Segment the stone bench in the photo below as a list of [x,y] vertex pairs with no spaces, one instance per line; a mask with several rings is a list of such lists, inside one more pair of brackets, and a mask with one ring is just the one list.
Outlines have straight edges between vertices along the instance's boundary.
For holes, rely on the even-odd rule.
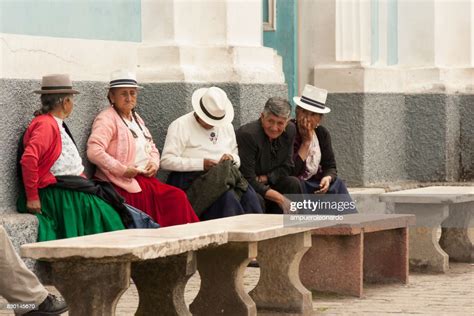
[[[301,283],[299,277],[299,266],[302,256],[311,246],[310,232],[315,227],[288,227],[282,215],[258,214],[251,214],[209,221],[210,225],[216,225],[228,232],[228,244],[204,249],[197,251],[198,267],[201,278],[201,288],[196,298],[190,306],[190,310],[193,315],[257,315],[296,315],[311,315],[313,310],[311,293]],[[248,294],[244,291],[243,282],[243,274],[250,260],[256,256],[260,267],[260,278],[256,287]],[[319,228],[334,225],[334,221],[317,222]]]
[[[70,315],[113,315],[120,296],[128,288],[130,275],[135,282],[139,295],[139,306],[136,315],[190,315],[184,301],[184,286],[196,269],[196,260],[201,279],[201,289],[189,309],[195,315],[230,314],[247,315],[266,314],[287,314],[310,315],[312,311],[311,293],[300,283],[298,270],[301,257],[311,244],[310,227],[285,227],[282,215],[250,214],[240,216],[152,230],[126,230],[74,238],[23,245],[21,251],[23,256],[51,262],[54,285],[64,296],[70,307]],[[261,275],[258,285],[249,295],[243,289],[243,273],[249,262],[254,257],[258,258],[261,270]],[[319,225],[330,226],[335,222],[326,222]]]
[[[158,229],[141,229],[125,230],[73,238],[24,245],[20,248],[22,256],[51,262],[53,283],[69,304],[71,315],[114,315],[116,305],[120,297],[129,286],[132,276],[141,299],[136,315],[187,315],[187,308],[184,301],[184,287],[189,277],[196,271],[195,250],[213,245],[227,243],[227,234],[223,231],[209,231],[205,225],[181,225],[173,227]],[[150,312],[158,310],[154,307],[159,305],[159,313]]]
[[344,215],[344,219],[334,226],[312,230],[312,246],[303,257],[300,268],[300,277],[304,286],[311,290],[330,292],[361,297],[363,293],[363,282],[395,282],[408,283],[408,226],[415,223],[414,215],[368,214]]
[[[380,196],[381,201],[388,203],[393,203],[394,212],[400,214],[415,214],[417,219],[417,226],[410,231],[410,269],[419,271],[446,272],[449,266],[449,259],[464,262],[474,262],[474,252],[473,241],[469,235],[469,228],[474,227],[471,223],[474,211],[474,186],[434,186],[429,187],[386,193]],[[442,226],[441,238],[438,242],[438,228]]]

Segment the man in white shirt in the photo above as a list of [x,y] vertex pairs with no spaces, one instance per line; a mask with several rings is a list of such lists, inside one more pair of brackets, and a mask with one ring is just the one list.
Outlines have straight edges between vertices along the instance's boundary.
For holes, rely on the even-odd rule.
[[[184,115],[172,122],[168,130],[160,164],[163,169],[173,171],[168,178],[168,183],[187,191],[195,180],[205,174],[210,170],[228,160],[232,161],[236,169],[240,167],[240,161],[234,129],[231,122],[234,116],[233,107],[225,92],[221,89],[216,87],[198,89],[194,92],[192,98],[192,103],[194,111]],[[212,205],[204,210],[195,210],[202,220],[225,217],[247,213],[262,213],[262,208],[253,188],[247,185],[246,190],[239,196],[232,190],[228,190],[213,201]],[[207,194],[208,189],[223,189],[206,187],[201,189],[199,194]]]

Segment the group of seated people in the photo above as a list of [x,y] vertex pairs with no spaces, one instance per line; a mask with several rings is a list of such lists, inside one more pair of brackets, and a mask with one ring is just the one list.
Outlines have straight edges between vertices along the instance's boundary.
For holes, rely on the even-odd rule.
[[[41,106],[21,138],[18,161],[22,187],[17,205],[18,211],[36,214],[39,221],[38,241],[58,239],[124,229],[124,222],[113,197],[118,196],[134,207],[148,214],[161,226],[169,226],[249,213],[289,213],[289,201],[285,194],[337,193],[347,195],[347,188],[337,176],[335,159],[328,130],[319,125],[325,113],[331,111],[325,104],[328,91],[307,85],[300,97],[295,97],[296,119],[290,120],[291,106],[287,100],[276,97],[270,98],[266,103],[259,119],[242,126],[235,132],[232,123],[234,115],[233,107],[224,90],[214,87],[198,89],[191,95],[193,111],[178,118],[169,126],[161,158],[150,132],[136,110],[139,86],[133,73],[121,70],[112,74],[107,96],[110,105],[95,117],[87,144],[87,157],[97,168],[92,180],[86,179],[80,155],[73,138],[64,120],[70,116],[74,106],[74,95],[80,93],[73,88],[69,75],[49,75],[43,77],[41,89],[34,92],[41,95]],[[171,172],[165,185],[155,177],[160,167]]]

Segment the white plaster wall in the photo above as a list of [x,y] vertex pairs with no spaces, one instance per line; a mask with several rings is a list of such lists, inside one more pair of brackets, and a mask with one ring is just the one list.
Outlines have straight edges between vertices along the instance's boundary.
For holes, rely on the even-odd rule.
[[161,45],[200,46],[222,45],[239,46],[262,46],[262,5],[260,0],[142,0],[142,38],[144,43],[148,45],[157,44]]
[[471,15],[471,8],[473,1],[467,0],[453,0],[451,1],[437,1],[435,8],[435,62],[437,66],[444,67],[449,67],[468,66],[471,61],[471,26],[472,22]]
[[406,66],[416,66],[418,67],[434,65],[434,58],[435,40],[434,25],[435,19],[434,14],[435,0],[398,0],[399,31],[398,35],[399,55],[399,65]]
[[142,41],[151,44],[160,42],[164,45],[171,45],[175,44],[174,10],[174,2],[169,0],[143,0],[141,3],[142,27]]
[[174,2],[174,12],[173,12],[175,32],[175,40],[178,45],[225,45],[227,38],[227,32],[226,23],[227,25],[226,9],[227,1],[215,0],[200,0],[196,1],[184,0],[168,0]]
[[[470,27],[471,41],[471,66],[473,66],[474,68],[474,0],[471,0],[471,11],[470,9],[471,15],[471,23]],[[474,84],[473,82],[473,86],[474,88]]]
[[417,93],[422,92],[469,91],[474,84],[474,0],[398,0],[398,65],[387,66],[388,0],[378,0],[379,35],[378,40],[378,61],[371,61],[370,44],[376,42],[371,39],[371,11],[370,0],[301,0],[300,5],[300,45],[299,49],[300,65],[300,92],[305,83],[312,83],[333,92],[359,92],[396,93],[400,92]]
[[137,51],[139,68],[137,75],[140,80],[148,82],[229,82],[256,83],[284,83],[284,75],[282,69],[281,57],[277,55],[275,50],[262,46],[262,4],[260,0],[142,0],[144,10],[142,14],[143,26],[143,42]]
[[299,34],[298,39],[299,45],[298,49],[299,71],[299,94],[306,84],[314,84],[314,67],[317,65],[327,65],[332,64],[336,61],[335,50],[336,46],[335,41],[336,34],[335,21],[335,0],[298,0],[299,24]]
[[359,54],[360,52],[360,23],[359,6],[360,2],[357,0],[336,0],[336,18],[335,22],[336,26],[336,61],[358,61],[360,58]]
[[261,46],[263,43],[262,2],[258,0],[227,0],[227,45],[232,46]]
[[137,64],[137,49],[138,43],[60,38],[7,34],[6,34],[0,33],[0,78],[25,79],[40,79],[44,74],[61,73],[69,73],[73,80],[109,81],[111,72],[117,69],[135,69]]

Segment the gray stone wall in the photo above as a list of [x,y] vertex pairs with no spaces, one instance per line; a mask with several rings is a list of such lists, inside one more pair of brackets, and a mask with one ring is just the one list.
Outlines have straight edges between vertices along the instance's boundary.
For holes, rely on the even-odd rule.
[[474,94],[466,94],[460,96],[460,115],[461,119],[460,128],[460,138],[461,156],[460,160],[461,166],[461,179],[468,181],[474,179]]
[[[32,80],[11,80],[1,79],[0,84],[0,114],[4,123],[0,127],[0,132],[2,136],[0,139],[1,152],[0,169],[2,176],[0,179],[0,213],[14,213],[17,194],[17,185],[16,156],[19,139],[22,134],[33,117],[33,112],[40,107],[39,95],[33,93],[32,91],[38,89],[40,85],[40,81]],[[71,130],[79,149],[81,156],[85,158],[86,143],[93,119],[100,110],[107,106],[105,83],[91,82],[77,82],[74,87],[82,93],[75,97],[75,105],[74,110],[70,118],[66,121]],[[90,173],[90,165],[84,160],[87,168],[85,173]]]
[[337,163],[338,173],[349,184],[353,186],[362,186],[364,174],[363,169],[365,148],[364,145],[364,126],[362,123],[364,116],[364,94],[329,94],[326,104],[332,109],[330,113],[325,115],[322,124],[329,129],[333,147]]
[[[474,94],[378,94],[340,93],[329,95],[327,104],[333,111],[326,115],[323,123],[331,132],[340,175],[352,186],[368,186],[411,181],[472,181],[474,174]],[[0,84],[0,112],[4,122],[0,127],[1,136],[0,185],[0,213],[14,213],[17,190],[16,163],[16,153],[19,137],[31,119],[33,113],[40,105],[38,95],[31,93],[40,86],[38,80],[13,80],[1,79]],[[173,120],[192,109],[190,101],[192,93],[195,89],[213,84],[169,83],[147,83],[140,92],[138,112],[142,115],[153,135],[158,147],[162,149],[168,126]],[[76,96],[74,112],[67,121],[75,138],[86,166],[86,173],[91,174],[93,170],[85,156],[87,138],[95,115],[109,104],[106,99],[106,82],[76,82],[75,86],[83,93]],[[227,92],[235,108],[235,128],[257,118],[267,98],[271,96],[286,96],[286,85],[257,85],[226,83],[217,84]]]
[[447,94],[443,93],[421,94],[359,94],[342,93],[329,95],[327,105],[333,110],[325,118],[324,124],[330,129],[338,164],[339,174],[352,186],[382,186],[388,184],[409,182],[470,181],[474,178],[473,160],[474,156],[474,96],[470,94]]
[[365,144],[363,169],[364,172],[363,183],[388,183],[397,180],[405,180],[408,176],[406,172],[406,153],[405,124],[405,111],[404,96],[399,94],[366,94],[364,97],[364,144]]
[[286,85],[248,84],[222,83],[197,84],[183,83],[150,83],[148,84],[142,84],[143,88],[140,92],[137,110],[147,123],[147,126],[150,130],[159,149],[163,148],[167,130],[170,123],[185,113],[192,111],[191,98],[193,91],[199,88],[215,85],[225,90],[233,104],[235,115],[233,123],[235,128],[258,118],[267,99],[272,96],[287,97]]
[[[18,187],[16,172],[16,155],[19,138],[33,117],[33,112],[40,107],[39,96],[31,92],[40,87],[40,80],[26,80],[0,79],[0,111],[3,122],[0,126],[0,146],[1,150],[0,169],[2,176],[0,180],[0,214],[15,213],[15,202],[17,197]],[[143,117],[152,133],[157,146],[162,149],[168,126],[174,119],[192,110],[191,101],[192,92],[197,88],[213,85],[207,84],[171,83],[153,83],[141,85],[145,88],[140,90],[137,111]],[[106,83],[102,82],[74,82],[74,87],[82,93],[75,97],[75,105],[72,115],[66,121],[74,137],[86,167],[86,173],[90,176],[93,170],[86,158],[86,144],[94,117],[104,108],[108,106]],[[258,117],[268,97],[277,95],[283,97],[287,95],[286,85],[257,85],[229,83],[215,84],[227,91],[235,109],[234,125],[237,127]]]

